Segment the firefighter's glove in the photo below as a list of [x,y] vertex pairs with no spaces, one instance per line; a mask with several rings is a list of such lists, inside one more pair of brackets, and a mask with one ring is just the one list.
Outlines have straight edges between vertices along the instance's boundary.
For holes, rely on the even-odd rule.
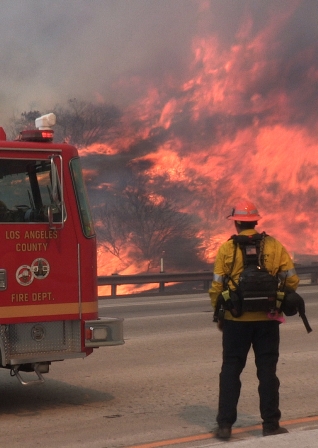
[[219,331],[223,332],[223,330],[224,320],[219,320],[217,323],[217,327]]

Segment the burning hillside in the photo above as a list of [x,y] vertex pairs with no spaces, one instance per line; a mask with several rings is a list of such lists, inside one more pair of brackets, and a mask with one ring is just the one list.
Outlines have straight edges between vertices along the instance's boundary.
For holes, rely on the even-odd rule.
[[[275,3],[269,2],[262,21],[248,10],[242,15],[233,40],[225,45],[216,34],[206,32],[193,38],[188,70],[178,79],[168,74],[156,82],[141,75],[118,81],[117,88],[123,90],[132,86],[146,86],[147,93],[125,109],[119,126],[108,134],[106,143],[99,145],[93,145],[83,152],[91,196],[96,206],[112,203],[119,193],[131,189],[130,181],[142,180],[143,190],[150,202],[157,204],[167,201],[181,214],[191,219],[191,231],[187,229],[189,249],[187,269],[192,265],[194,271],[212,264],[218,245],[234,231],[225,218],[238,198],[247,197],[256,203],[262,216],[258,227],[281,240],[290,251],[298,253],[318,253],[318,231],[315,226],[317,215],[318,165],[317,123],[318,75],[317,40],[305,39],[303,34],[307,23],[299,22],[298,29],[294,26],[305,14],[303,2],[288,2],[289,8],[269,7]],[[120,257],[101,246],[99,262],[100,274],[139,272],[149,268],[149,261],[130,245],[133,241],[126,236],[126,244]],[[202,16],[211,14],[213,2],[205,1],[200,3]],[[169,268],[179,269],[177,256]],[[98,227],[102,226],[102,218],[97,216]],[[165,250],[167,263],[172,254]],[[156,254],[158,268],[160,255]],[[178,246],[174,246],[173,251],[178,252]]]

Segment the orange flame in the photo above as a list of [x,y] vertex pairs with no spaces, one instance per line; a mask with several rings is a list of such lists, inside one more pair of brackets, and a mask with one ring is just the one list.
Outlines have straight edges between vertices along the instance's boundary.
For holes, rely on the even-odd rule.
[[[86,151],[110,154],[129,152],[132,147],[148,141],[159,132],[162,137],[148,152],[138,156],[132,156],[133,161],[151,161],[151,165],[143,173],[151,178],[154,185],[162,179],[172,188],[176,185],[184,185],[185,197],[178,198],[181,211],[198,215],[202,224],[199,234],[205,241],[205,261],[213,262],[217,248],[234,230],[224,218],[239,197],[247,197],[256,203],[263,218],[258,227],[281,240],[291,252],[318,254],[318,230],[315,225],[318,211],[318,147],[316,136],[317,122],[312,117],[305,121],[306,101],[318,81],[318,70],[313,63],[315,53],[311,47],[299,54],[296,50],[282,74],[280,55],[282,43],[278,40],[279,31],[288,21],[297,8],[298,3],[294,1],[289,9],[269,19],[266,26],[256,36],[252,35],[253,22],[251,17],[247,17],[237,35],[235,43],[229,48],[222,48],[216,36],[196,37],[193,41],[193,58],[186,81],[164,80],[162,84],[155,87],[144,79],[134,79],[134,83],[148,85],[147,95],[128,107],[124,114],[119,132],[107,145],[95,145]],[[131,259],[127,249],[127,268],[104,253],[99,255],[99,273],[118,271],[133,273],[145,270],[146,263],[138,264]],[[299,64],[307,68],[296,90],[287,88],[288,77]],[[163,189],[152,197],[157,200],[165,193]],[[200,7],[207,8],[210,2],[202,2]],[[316,104],[313,99],[314,113],[316,118]],[[305,103],[300,104],[299,97]]]

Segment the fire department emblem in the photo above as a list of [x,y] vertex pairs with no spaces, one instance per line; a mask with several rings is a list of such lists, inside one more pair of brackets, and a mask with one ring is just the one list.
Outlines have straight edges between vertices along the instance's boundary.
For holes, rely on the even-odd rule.
[[47,277],[50,271],[50,267],[48,262],[46,259],[42,258],[38,258],[33,261],[33,262],[31,266],[31,269],[36,279],[43,279]]
[[23,265],[19,267],[16,272],[16,279],[19,284],[23,286],[26,286],[32,283],[34,276],[31,267],[27,265]]

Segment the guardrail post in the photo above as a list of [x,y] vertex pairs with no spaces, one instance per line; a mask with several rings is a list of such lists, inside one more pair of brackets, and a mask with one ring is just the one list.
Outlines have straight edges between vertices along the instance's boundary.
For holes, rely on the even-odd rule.
[[[117,294],[117,286],[119,285],[115,284],[112,284],[111,287],[111,296],[116,296]],[[112,276],[119,276],[119,274],[115,273],[113,273]]]
[[[317,284],[318,282],[318,272],[312,272],[311,275],[311,284]],[[313,267],[314,266],[318,266],[318,263],[316,262],[312,262]]]

